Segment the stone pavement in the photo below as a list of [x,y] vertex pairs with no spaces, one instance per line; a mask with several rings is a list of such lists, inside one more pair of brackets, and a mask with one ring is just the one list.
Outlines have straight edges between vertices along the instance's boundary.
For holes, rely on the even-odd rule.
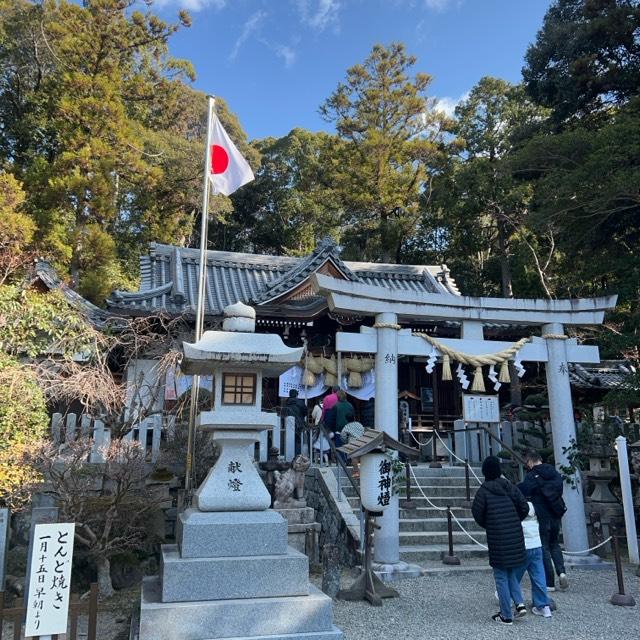
[[[532,640],[636,640],[640,637],[640,580],[629,567],[625,575],[626,590],[633,595],[637,603],[636,607],[614,607],[607,601],[617,589],[615,571],[612,567],[602,570],[569,570],[570,590],[553,594],[558,610],[550,620],[530,615],[515,622],[512,627],[501,627],[489,619],[498,610],[492,574],[486,571],[452,574],[439,573],[393,583],[402,596],[398,599],[385,600],[382,607],[376,608],[368,604],[339,601],[334,603],[334,623],[343,631],[345,640],[428,640],[498,640],[502,638],[514,638]],[[529,586],[526,576],[523,581],[525,597],[529,598]],[[344,576],[343,587],[349,586],[353,577]]]

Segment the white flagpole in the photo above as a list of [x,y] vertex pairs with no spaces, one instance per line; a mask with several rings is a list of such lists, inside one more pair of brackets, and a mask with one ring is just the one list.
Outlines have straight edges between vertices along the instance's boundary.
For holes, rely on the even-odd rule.
[[[215,97],[209,96],[206,140],[205,144],[204,163],[203,190],[199,261],[198,290],[195,325],[195,339],[196,343],[202,336],[203,332],[206,290],[206,279],[209,193],[210,183],[209,177],[211,160],[210,138],[215,101]],[[187,457],[185,475],[185,492],[188,503],[193,488],[194,472],[193,458],[195,451],[195,423],[198,404],[200,381],[200,376],[194,374],[191,392],[187,447]]]

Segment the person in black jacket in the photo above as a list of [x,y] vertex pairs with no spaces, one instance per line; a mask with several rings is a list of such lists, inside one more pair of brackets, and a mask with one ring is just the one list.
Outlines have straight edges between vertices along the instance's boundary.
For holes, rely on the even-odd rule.
[[500,603],[500,612],[491,617],[500,624],[513,624],[512,601],[516,604],[516,616],[526,615],[523,595],[517,576],[517,570],[526,563],[527,558],[521,521],[527,516],[529,509],[528,503],[518,488],[505,478],[501,477],[500,459],[490,455],[482,464],[482,472],[486,480],[477,491],[472,507],[472,513],[475,520],[486,531],[490,565],[493,569],[496,587]]
[[523,482],[517,485],[525,497],[533,503],[540,529],[540,535],[542,544],[544,565],[548,591],[555,591],[555,580],[554,567],[559,579],[559,584],[562,589],[566,589],[569,585],[565,570],[563,556],[559,544],[559,536],[561,519],[550,500],[555,501],[562,497],[564,484],[562,477],[554,466],[542,462],[540,454],[533,450],[528,450],[524,456],[526,465],[529,470]]
[[301,443],[303,431],[306,425],[307,415],[307,407],[305,401],[298,397],[298,391],[295,389],[290,389],[288,398],[285,403],[283,414],[294,417],[295,425],[295,451],[296,455],[301,454]]

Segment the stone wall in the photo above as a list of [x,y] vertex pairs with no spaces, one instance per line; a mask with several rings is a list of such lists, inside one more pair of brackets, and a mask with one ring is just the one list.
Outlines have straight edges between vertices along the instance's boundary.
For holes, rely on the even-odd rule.
[[358,552],[360,544],[360,526],[359,521],[349,504],[347,498],[343,495],[342,500],[338,500],[337,493],[337,482],[332,468],[322,468],[312,467],[307,472],[305,478],[305,495],[308,506],[313,507],[316,513],[316,521],[321,524],[319,543],[321,551],[324,544],[336,544],[340,551],[340,563],[346,566],[355,566],[358,562]]

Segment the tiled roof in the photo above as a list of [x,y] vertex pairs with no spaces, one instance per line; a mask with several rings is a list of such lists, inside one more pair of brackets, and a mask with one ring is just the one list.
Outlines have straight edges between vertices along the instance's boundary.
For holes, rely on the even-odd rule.
[[[329,263],[347,279],[389,288],[460,295],[445,267],[348,262],[342,261],[336,246],[331,240],[323,240],[310,255],[303,257],[278,256],[216,251],[207,251],[207,265],[206,316],[219,316],[227,305],[240,301],[259,307],[269,305],[305,281],[310,274]],[[138,292],[115,291],[107,300],[107,308],[131,314],[144,314],[163,310],[171,314],[194,313],[197,299],[199,250],[169,245],[152,244],[148,255],[141,257],[141,284]],[[316,306],[322,299],[308,297],[304,300],[291,301],[291,305],[301,308]]]
[[570,381],[572,386],[582,388],[610,390],[619,388],[624,385],[626,379],[631,372],[628,363],[623,361],[604,361],[599,364],[587,367],[579,364],[570,364],[569,369]]
[[95,328],[104,329],[107,325],[112,326],[117,326],[122,324],[123,320],[117,316],[94,305],[72,289],[61,280],[53,267],[46,261],[42,260],[38,260],[35,265],[32,281],[36,279],[40,281],[50,290],[58,290],[72,306],[82,313]]

